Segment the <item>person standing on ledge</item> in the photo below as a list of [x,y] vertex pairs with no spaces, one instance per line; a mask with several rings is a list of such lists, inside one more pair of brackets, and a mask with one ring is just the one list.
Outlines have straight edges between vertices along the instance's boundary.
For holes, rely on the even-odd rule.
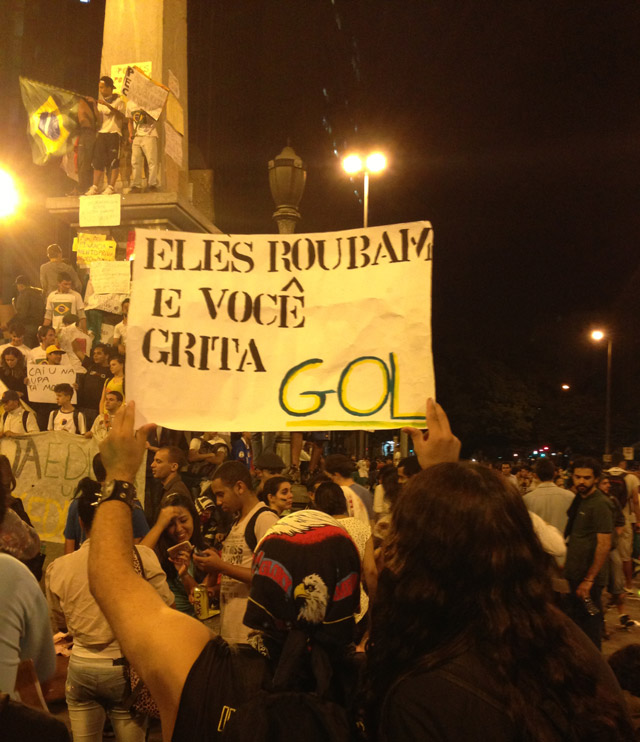
[[89,99],[93,103],[96,114],[101,116],[101,122],[94,148],[93,169],[93,184],[84,195],[91,196],[100,194],[100,188],[105,170],[107,171],[108,183],[101,195],[113,195],[119,174],[119,156],[121,137],[121,128],[125,120],[124,114],[126,106],[124,100],[118,95],[114,93],[114,83],[112,78],[106,75],[100,78],[99,87],[99,98],[97,105],[94,99]]

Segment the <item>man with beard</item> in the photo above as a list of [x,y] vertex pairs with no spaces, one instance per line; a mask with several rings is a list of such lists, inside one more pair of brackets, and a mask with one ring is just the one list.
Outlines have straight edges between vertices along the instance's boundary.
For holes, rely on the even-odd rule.
[[600,650],[601,643],[601,615],[602,611],[601,594],[607,580],[607,569],[613,527],[611,510],[606,496],[595,487],[602,470],[596,459],[580,458],[574,461],[573,480],[576,496],[568,512],[569,518],[565,532],[569,537],[564,574],[570,585],[570,591],[568,611],[571,618],[588,635]]

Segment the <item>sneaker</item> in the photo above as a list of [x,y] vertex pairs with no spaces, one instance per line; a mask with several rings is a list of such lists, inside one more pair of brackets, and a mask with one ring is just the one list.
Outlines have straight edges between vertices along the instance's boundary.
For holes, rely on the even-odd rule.
[[130,188],[129,193],[141,193],[142,191],[141,187],[137,186],[134,186]]
[[111,195],[115,194],[115,190],[113,186],[109,185],[108,184],[104,190],[103,189],[102,195]]
[[620,624],[624,627],[626,627],[633,623],[629,615],[625,614],[621,615],[620,614],[619,620]]
[[98,186],[94,185],[92,185],[89,189],[84,195],[89,196],[98,195],[99,191],[99,190]]

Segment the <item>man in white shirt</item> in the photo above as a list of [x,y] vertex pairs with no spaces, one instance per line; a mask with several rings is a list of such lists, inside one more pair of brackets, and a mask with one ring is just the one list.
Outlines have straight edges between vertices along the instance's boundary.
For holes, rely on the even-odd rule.
[[118,352],[123,355],[126,354],[126,347],[128,324],[128,314],[130,301],[127,297],[122,303],[121,308],[123,320],[115,326],[114,330],[113,345],[117,348]]
[[535,477],[538,483],[533,490],[524,495],[523,500],[528,510],[536,514],[547,523],[564,533],[568,518],[567,512],[574,499],[574,493],[556,486],[553,482],[555,474],[555,465],[551,460],[544,458],[537,461],[534,468]]
[[[622,512],[625,518],[625,524],[618,538],[617,548],[621,558],[627,591],[634,591],[632,552],[634,530],[640,529],[640,510],[639,489],[640,481],[636,475],[627,471],[628,463],[620,451],[612,453],[612,467],[606,472],[609,477],[610,485],[609,496],[615,496],[620,504]],[[618,480],[620,480],[621,487],[626,489],[626,499],[618,490]]]
[[22,407],[20,397],[17,392],[10,390],[5,391],[0,400],[4,407],[4,412],[0,421],[0,437],[12,437],[25,435],[31,433],[40,432],[34,413]]
[[52,325],[56,330],[62,326],[63,318],[68,315],[74,315],[78,318],[77,325],[82,332],[86,333],[87,331],[83,299],[80,294],[71,288],[71,275],[62,272],[58,277],[58,289],[50,293],[47,299],[44,322],[44,326]]
[[224,511],[238,514],[236,520],[224,542],[221,557],[214,549],[209,549],[201,556],[193,556],[195,565],[208,572],[221,574],[220,602],[221,614],[220,636],[230,642],[247,643],[250,629],[242,623],[248,600],[251,580],[251,568],[255,546],[278,519],[278,515],[260,502],[253,491],[251,476],[247,467],[238,461],[227,461],[218,468],[211,483],[211,491]]
[[5,349],[12,347],[21,352],[25,358],[25,363],[27,356],[31,349],[24,344],[24,340],[25,330],[24,326],[18,323],[10,323],[10,333],[11,341],[6,344],[0,345],[0,357]]
[[123,402],[123,397],[121,393],[116,390],[107,393],[105,397],[105,412],[97,416],[90,431],[84,435],[88,438],[94,438],[99,445],[106,437],[111,427],[113,417],[121,406]]
[[119,173],[119,153],[121,137],[121,128],[125,120],[125,102],[120,96],[114,93],[114,83],[112,78],[106,75],[100,78],[99,87],[99,99],[97,104],[93,99],[87,99],[93,103],[95,112],[102,120],[95,140],[93,159],[93,186],[84,194],[90,196],[99,194],[102,179],[106,169],[108,176],[108,184],[102,193],[107,196],[115,193],[115,186]]
[[126,112],[129,134],[129,139],[132,144],[131,162],[133,173],[133,184],[130,193],[141,193],[143,163],[146,158],[148,170],[147,192],[157,191],[158,157],[158,132],[155,120],[134,101],[129,100],[126,106]]

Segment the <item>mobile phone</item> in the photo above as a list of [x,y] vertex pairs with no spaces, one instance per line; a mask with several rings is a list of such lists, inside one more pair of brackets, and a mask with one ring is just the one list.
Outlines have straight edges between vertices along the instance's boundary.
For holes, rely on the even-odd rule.
[[198,549],[197,547],[195,548],[194,549],[194,554],[198,556],[204,556],[206,553],[207,549]]
[[187,540],[175,545],[168,548],[167,551],[168,556],[172,557],[177,556],[178,553],[183,551],[192,552],[193,548],[192,544]]

